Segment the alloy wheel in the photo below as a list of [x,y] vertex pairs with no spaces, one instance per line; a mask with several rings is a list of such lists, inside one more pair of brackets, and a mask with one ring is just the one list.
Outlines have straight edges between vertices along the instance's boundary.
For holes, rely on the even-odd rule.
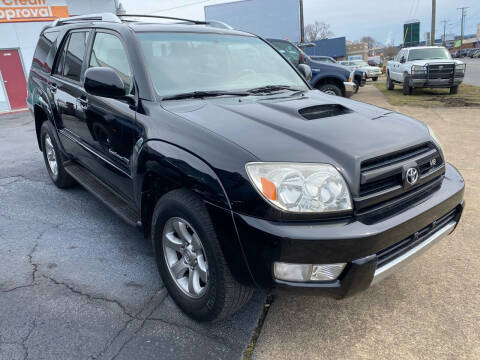
[[51,139],[49,135],[50,134],[46,134],[44,143],[46,156],[49,166],[50,170],[56,179],[58,175],[58,166],[57,159],[54,147]]
[[171,276],[178,288],[186,295],[193,298],[199,298],[204,294],[208,286],[209,274],[205,251],[202,243],[195,229],[185,220],[179,217],[169,218],[165,225],[162,237],[162,243],[165,260]]

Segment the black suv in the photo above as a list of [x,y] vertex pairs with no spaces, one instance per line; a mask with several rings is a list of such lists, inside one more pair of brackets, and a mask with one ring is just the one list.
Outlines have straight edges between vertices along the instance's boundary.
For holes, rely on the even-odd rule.
[[128,223],[141,229],[151,240],[162,279],[173,299],[187,314],[202,321],[223,318],[245,305],[255,288],[282,288],[307,291],[341,297],[366,289],[454,230],[462,214],[464,183],[457,169],[446,163],[437,139],[425,124],[401,114],[343,98],[329,96],[311,88],[302,75],[310,73],[306,64],[297,69],[262,38],[215,24],[182,19],[164,24],[138,17],[102,14],[57,20],[41,32],[28,81],[28,105],[34,117],[38,143],[52,181],[61,189],[79,182]]

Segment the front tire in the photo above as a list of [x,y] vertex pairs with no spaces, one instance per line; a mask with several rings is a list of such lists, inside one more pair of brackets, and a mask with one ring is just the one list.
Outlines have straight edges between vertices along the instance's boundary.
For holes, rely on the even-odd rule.
[[378,79],[378,77],[372,77],[372,81],[377,81]]
[[457,94],[458,92],[458,87],[459,87],[457,84],[456,86],[450,87],[450,92],[448,92],[452,95]]
[[323,84],[325,85],[321,85],[318,89],[323,92],[330,95],[342,96],[342,90],[337,86],[333,84]]
[[403,94],[406,95],[411,95],[412,93],[412,87],[410,85],[410,78],[409,76],[405,76],[404,78],[403,87]]
[[253,294],[253,289],[238,283],[232,276],[229,270],[219,244],[214,227],[204,203],[194,194],[186,190],[175,190],[161,197],[155,207],[152,219],[152,238],[158,270],[170,295],[180,308],[191,317],[200,321],[213,321],[222,319],[237,311],[247,303]]
[[387,84],[387,90],[394,90],[394,84],[390,77],[389,73],[387,73],[386,86]]
[[42,150],[47,170],[52,181],[58,188],[68,188],[75,184],[75,180],[65,171],[63,163],[63,157],[55,138],[54,135],[55,130],[53,126],[49,121],[44,121],[41,127],[41,138]]

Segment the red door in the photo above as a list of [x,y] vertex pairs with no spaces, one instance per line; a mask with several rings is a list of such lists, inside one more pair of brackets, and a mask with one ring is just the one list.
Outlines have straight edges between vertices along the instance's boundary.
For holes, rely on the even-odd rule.
[[25,75],[23,69],[20,59],[19,54],[17,50],[0,50],[0,68],[11,109],[15,109],[26,108],[26,102],[27,92]]

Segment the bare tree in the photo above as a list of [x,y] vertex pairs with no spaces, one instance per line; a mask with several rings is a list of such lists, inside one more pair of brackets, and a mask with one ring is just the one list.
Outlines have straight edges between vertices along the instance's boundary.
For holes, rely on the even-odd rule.
[[383,56],[386,58],[392,58],[398,54],[399,50],[397,47],[393,46],[388,46],[383,49]]
[[363,36],[360,40],[360,41],[368,44],[368,49],[371,49],[377,46],[378,44],[378,42],[373,38],[369,36]]
[[313,24],[309,24],[305,26],[305,37],[306,41],[312,41],[330,38],[335,35],[334,34],[330,29],[330,25],[325,23],[326,22],[321,22],[315,21],[315,23]]

